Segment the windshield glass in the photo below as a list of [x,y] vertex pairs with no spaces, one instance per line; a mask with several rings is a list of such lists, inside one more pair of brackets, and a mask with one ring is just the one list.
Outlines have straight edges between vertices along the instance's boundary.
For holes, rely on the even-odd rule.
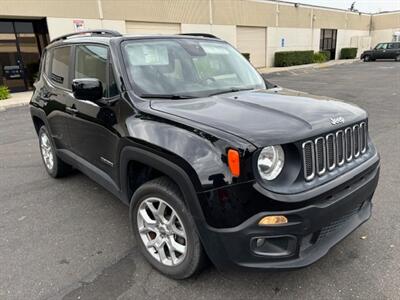
[[265,89],[265,83],[261,77],[242,55],[228,44],[223,42],[194,39],[151,39],[127,41],[123,43],[123,54],[130,80],[138,94],[143,97],[154,97],[173,98],[204,97],[225,92],[249,89]]

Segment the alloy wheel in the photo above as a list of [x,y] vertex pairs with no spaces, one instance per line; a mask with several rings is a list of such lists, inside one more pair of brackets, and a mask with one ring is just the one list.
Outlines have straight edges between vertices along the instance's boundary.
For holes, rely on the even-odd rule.
[[54,165],[54,158],[51,143],[49,138],[45,132],[43,132],[40,137],[40,146],[42,155],[45,165],[48,170],[52,170]]
[[187,235],[182,222],[176,211],[166,202],[159,198],[151,197],[142,201],[137,212],[137,223],[138,229],[141,239],[144,244],[146,249],[154,259],[166,266],[175,266],[180,264],[185,258],[187,251]]

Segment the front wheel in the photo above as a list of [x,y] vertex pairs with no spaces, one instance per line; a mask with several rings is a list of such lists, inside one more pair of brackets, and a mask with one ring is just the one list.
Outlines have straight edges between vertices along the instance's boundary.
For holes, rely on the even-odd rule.
[[372,61],[372,59],[370,55],[365,55],[363,59],[365,61],[363,62],[368,62]]
[[205,259],[205,255],[192,217],[184,204],[182,196],[177,186],[172,181],[165,177],[160,177],[144,184],[135,192],[131,200],[130,215],[132,229],[140,249],[142,253],[151,265],[162,273],[174,279],[182,279],[190,277],[201,270],[204,265]]

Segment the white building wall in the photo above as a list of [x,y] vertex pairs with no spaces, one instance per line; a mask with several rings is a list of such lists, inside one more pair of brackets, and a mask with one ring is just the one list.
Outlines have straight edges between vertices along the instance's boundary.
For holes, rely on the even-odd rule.
[[336,56],[336,60],[340,58],[340,52],[342,48],[354,47],[358,48],[357,58],[359,57],[364,50],[370,49],[371,45],[371,40],[369,31],[355,30],[343,30],[339,29],[337,32]]
[[[267,27],[267,67],[272,67],[274,64],[274,60],[275,52],[282,51],[309,50],[319,51],[320,29],[302,28],[289,28],[271,27]],[[282,39],[284,40],[282,48]]]

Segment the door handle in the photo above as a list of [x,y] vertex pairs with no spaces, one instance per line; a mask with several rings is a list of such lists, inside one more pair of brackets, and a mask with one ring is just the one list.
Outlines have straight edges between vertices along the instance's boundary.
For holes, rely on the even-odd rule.
[[79,112],[79,110],[75,108],[71,107],[66,107],[66,111],[70,113],[75,114]]

